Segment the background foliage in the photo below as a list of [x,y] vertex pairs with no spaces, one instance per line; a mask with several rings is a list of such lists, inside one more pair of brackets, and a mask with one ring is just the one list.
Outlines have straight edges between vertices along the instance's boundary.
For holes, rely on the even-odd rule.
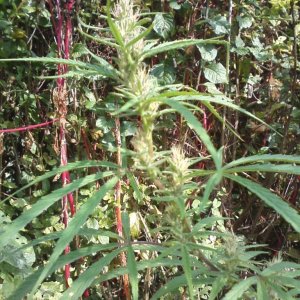
[[[134,1],[140,10],[133,23],[122,33],[121,29],[130,14],[131,1],[122,0],[126,6],[126,16],[109,9],[106,1],[78,1],[72,15],[73,30],[71,56],[74,61],[67,74],[68,110],[65,124],[72,183],[62,188],[58,178],[63,169],[56,169],[60,164],[59,122],[45,128],[14,133],[1,133],[0,162],[1,168],[0,240],[0,299],[21,299],[29,292],[34,299],[77,299],[89,288],[89,299],[129,299],[125,274],[129,274],[132,299],[294,299],[299,297],[300,222],[299,209],[299,116],[299,4],[293,1],[170,1]],[[49,2],[0,0],[0,59],[45,57],[40,62],[4,61],[0,62],[0,115],[2,128],[13,128],[42,123],[57,117],[53,94],[57,82],[48,78],[57,76],[57,42],[51,19]],[[59,200],[70,191],[74,191],[77,213],[64,231]],[[66,290],[63,266],[71,262],[70,289]],[[116,211],[120,204],[123,215],[121,230]],[[68,255],[60,255],[69,242],[72,250]]]

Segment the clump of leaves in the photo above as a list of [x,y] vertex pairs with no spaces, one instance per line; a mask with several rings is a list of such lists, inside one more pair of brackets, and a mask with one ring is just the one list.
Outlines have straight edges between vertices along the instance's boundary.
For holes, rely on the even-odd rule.
[[[210,136],[196,116],[199,103],[226,126],[214,105],[221,105],[240,112],[274,130],[270,126],[251,113],[237,106],[219,90],[201,93],[183,85],[162,85],[151,74],[147,59],[157,55],[195,45],[199,48],[201,55],[206,56],[202,46],[229,44],[219,39],[188,39],[165,42],[145,39],[154,26],[145,27],[152,19],[144,18],[131,0],[119,0],[111,9],[109,0],[106,9],[107,31],[111,36],[101,39],[85,34],[90,38],[116,49],[116,56],[113,65],[101,58],[88,52],[98,63],[92,64],[81,61],[50,58],[28,58],[20,60],[47,63],[66,63],[75,69],[67,75],[73,77],[75,71],[83,77],[98,76],[103,80],[111,79],[113,90],[110,96],[114,96],[120,107],[105,112],[126,121],[128,116],[140,119],[140,126],[131,141],[124,140],[122,145],[122,168],[112,163],[101,161],[79,161],[46,173],[25,186],[22,190],[64,171],[95,167],[100,168],[98,173],[79,178],[67,185],[44,195],[26,211],[10,223],[4,226],[4,231],[0,233],[0,250],[4,249],[21,230],[43,212],[65,195],[97,181],[103,183],[80,207],[66,229],[44,239],[57,239],[53,252],[44,266],[33,271],[19,286],[9,299],[16,299],[33,296],[47,277],[65,264],[70,263],[81,257],[97,253],[97,257],[72,283],[69,289],[63,292],[61,299],[78,299],[88,286],[96,286],[107,280],[128,274],[130,279],[132,298],[139,299],[140,279],[147,271],[158,272],[159,268],[168,271],[169,277],[153,292],[152,299],[159,299],[168,294],[175,294],[184,287],[188,292],[190,300],[203,295],[212,299],[223,296],[227,299],[236,299],[243,297],[265,299],[284,296],[287,300],[300,292],[296,283],[299,276],[299,264],[278,262],[268,266],[263,261],[253,260],[263,251],[253,250],[259,245],[247,245],[244,240],[232,234],[216,229],[222,218],[210,215],[214,190],[218,190],[223,177],[243,186],[282,216],[296,231],[300,233],[300,217],[297,211],[268,189],[242,175],[252,172],[267,172],[300,174],[300,157],[290,155],[257,155],[241,158],[228,163],[223,162],[223,149],[217,149]],[[93,214],[105,196],[110,195],[121,178],[127,180],[138,199],[143,195],[135,178],[152,187],[151,201],[163,207],[163,220],[158,217],[156,222],[164,226],[151,230],[143,219],[143,226],[149,240],[132,241],[133,226],[131,220],[137,216],[124,211],[122,215],[124,239],[110,231],[93,230],[91,235],[111,237],[108,244],[95,242],[62,256],[62,250],[78,235],[87,235],[88,217]],[[185,123],[207,149],[209,165],[207,169],[192,169],[193,164],[200,159],[188,157],[181,146],[175,144],[169,149],[162,151],[155,138],[157,125],[161,122],[162,116],[169,116],[180,115]],[[228,82],[228,59],[227,55],[227,70],[219,63],[213,65],[206,64],[205,77],[216,84]],[[126,253],[128,264],[111,269],[111,265],[120,253]],[[227,30],[221,17],[210,24],[214,31],[217,20]],[[136,256],[137,251],[147,254],[148,260]],[[190,208],[187,203],[195,201],[199,206]],[[140,229],[134,228],[134,238],[138,237]],[[32,243],[38,243],[42,240],[34,239]],[[217,77],[221,70],[222,78]],[[208,239],[212,240],[211,244],[206,243]],[[98,118],[104,117],[99,113]]]

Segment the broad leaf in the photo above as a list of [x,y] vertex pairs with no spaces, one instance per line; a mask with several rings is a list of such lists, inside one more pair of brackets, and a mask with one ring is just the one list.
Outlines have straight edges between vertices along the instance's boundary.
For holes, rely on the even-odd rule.
[[171,14],[159,13],[158,12],[155,16],[154,20],[154,24],[153,28],[154,30],[157,34],[165,39],[166,39],[173,34],[175,28],[174,21],[174,20]]
[[210,63],[209,65],[204,68],[204,77],[212,83],[218,84],[219,83],[226,83],[228,82],[227,77],[226,70],[224,66],[220,63]]
[[216,57],[218,52],[217,48],[213,45],[197,45],[197,47],[201,54],[202,59],[206,61],[213,61]]

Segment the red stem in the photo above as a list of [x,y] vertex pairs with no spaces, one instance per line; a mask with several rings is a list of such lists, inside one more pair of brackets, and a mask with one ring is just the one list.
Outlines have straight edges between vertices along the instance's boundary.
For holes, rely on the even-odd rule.
[[[55,19],[53,5],[51,0],[48,0],[51,16],[56,37],[58,53],[58,57],[68,59],[70,56],[70,47],[72,35],[72,27],[71,14],[76,0],[70,0],[66,2],[65,7],[66,14],[63,13],[61,0],[56,0],[56,9],[57,19]],[[66,228],[69,220],[68,203],[72,217],[76,214],[76,209],[74,201],[73,194],[69,193],[68,195],[64,196],[62,200],[63,216],[63,223]],[[67,151],[64,122],[61,123],[60,128],[61,159],[61,165],[64,166],[68,164]],[[64,97],[65,85],[66,82],[64,78],[58,78],[57,83],[58,91],[61,97]],[[70,264],[65,265],[64,275],[67,289],[69,286],[68,282],[71,276],[70,271]],[[62,173],[61,178],[63,186],[71,182],[70,173],[67,171]],[[64,74],[68,71],[67,65],[59,64],[57,67],[58,76]],[[87,289],[82,296],[85,298],[89,297],[89,292]],[[68,245],[65,249],[65,254],[70,253],[70,246]],[[65,115],[59,116],[63,122],[65,117]],[[67,99],[61,99],[64,101]]]
[[30,130],[47,126],[59,120],[57,119],[55,119],[50,121],[38,124],[32,125],[30,125],[23,127],[8,129],[0,129],[0,133],[12,133],[17,132]]

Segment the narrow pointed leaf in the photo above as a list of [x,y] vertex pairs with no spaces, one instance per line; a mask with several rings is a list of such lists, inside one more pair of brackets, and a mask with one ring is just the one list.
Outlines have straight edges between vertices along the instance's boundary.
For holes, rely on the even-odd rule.
[[252,163],[257,162],[255,163],[262,162],[282,162],[300,164],[300,156],[291,155],[275,154],[265,154],[263,155],[257,155],[245,157],[238,159],[229,163],[225,166],[224,165],[224,169],[230,168],[234,166]]
[[41,274],[35,284],[31,293],[35,292],[44,279],[48,276],[53,266],[60,255],[68,244],[69,244],[80,229],[80,228],[85,222],[88,217],[94,210],[109,190],[110,191],[118,181],[118,177],[113,177],[100,188],[87,202],[82,205],[67,227],[58,241],[54,250]]
[[257,164],[231,168],[230,169],[226,169],[226,172],[230,173],[249,172],[263,172],[282,173],[300,175],[300,166],[297,166],[290,164],[277,165],[269,163],[270,164]]
[[97,276],[101,271],[105,267],[109,265],[113,259],[119,255],[124,249],[120,248],[119,248],[106,255],[105,256],[94,263],[74,281],[71,287],[65,291],[60,299],[61,300],[75,300],[80,299],[85,290],[91,285]]
[[257,279],[255,276],[253,276],[241,281],[237,284],[233,286],[223,299],[224,300],[236,300],[240,299],[243,295],[252,285],[256,283]]
[[168,42],[162,43],[150,49],[143,52],[143,58],[146,58],[151,57],[160,53],[166,52],[172,50],[180,49],[181,48],[185,48],[194,45],[205,45],[209,44],[226,45],[227,43],[226,41],[222,41],[215,39],[209,39],[205,40],[199,39],[182,39],[184,40],[179,40]]
[[[56,270],[63,267],[67,264],[71,263],[85,256],[91,255],[100,251],[110,251],[119,246],[119,244],[115,243],[111,243],[104,245],[95,245],[83,248],[78,249],[69,253],[65,255],[60,256],[51,269],[49,273],[52,273]],[[30,293],[43,270],[43,266],[36,271],[25,278],[13,293],[9,297],[7,300],[25,299],[26,295]]]
[[52,171],[48,171],[43,175],[39,176],[31,181],[31,182],[19,189],[15,192],[5,199],[2,201],[6,201],[8,200],[15,195],[28,188],[44,180],[52,177],[58,174],[60,174],[66,171],[74,170],[83,168],[102,167],[116,169],[119,167],[115,164],[110,162],[102,161],[92,161],[88,160],[86,161],[80,161],[72,163],[68,163],[68,165],[53,169]]
[[[132,291],[132,294],[133,300],[138,300],[138,273],[133,249],[130,243],[127,247],[127,268]],[[122,223],[124,231],[124,234],[129,243],[130,239],[130,224],[129,215],[125,212],[123,213],[122,214]]]
[[87,176],[83,178],[76,180],[62,188],[58,189],[54,191],[48,195],[41,197],[31,208],[27,210],[20,216],[12,222],[7,225],[3,227],[3,232],[0,233],[0,249],[7,245],[12,238],[22,229],[36,217],[39,215],[49,207],[64,196],[80,188],[81,187],[100,179],[115,174],[112,172],[105,172]]
[[260,185],[252,181],[239,176],[236,176],[224,174],[224,176],[240,184],[245,187],[254,194],[258,196],[262,200],[269,206],[272,208],[280,215],[298,232],[300,232],[300,216],[298,212],[294,209],[287,203],[279,197],[265,188]]
[[201,140],[202,140],[213,159],[217,168],[221,167],[222,163],[223,162],[219,161],[218,154],[216,149],[213,145],[208,134],[201,124],[193,114],[183,105],[181,103],[169,100],[165,100],[162,102],[168,105],[174,109],[185,118],[191,129],[193,129],[198,135]]
[[191,266],[190,262],[189,255],[187,248],[185,245],[182,245],[181,249],[182,253],[183,263],[183,267],[187,282],[190,299],[192,300],[194,299],[193,282],[192,277]]

